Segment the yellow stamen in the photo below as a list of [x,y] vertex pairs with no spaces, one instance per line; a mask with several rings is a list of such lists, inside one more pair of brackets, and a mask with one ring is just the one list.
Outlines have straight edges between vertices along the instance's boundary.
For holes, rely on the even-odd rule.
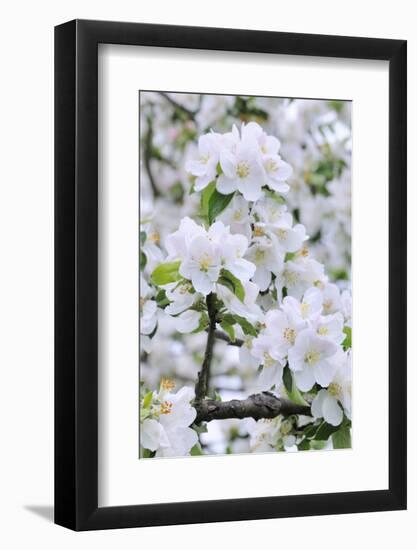
[[334,397],[336,397],[340,395],[342,390],[341,386],[335,382],[332,382],[328,387],[328,393]]
[[296,336],[296,333],[294,329],[288,327],[284,329],[283,335],[284,337],[289,343],[294,344]]
[[162,378],[160,384],[160,389],[163,390],[168,391],[172,391],[175,387],[175,382],[167,378]]
[[287,235],[287,230],[280,228],[279,230],[278,228],[277,234],[280,241],[284,241],[286,239]]
[[165,401],[166,402],[161,403],[160,408],[160,414],[163,415],[169,414],[172,412],[172,408],[173,404],[169,402]]
[[241,161],[237,164],[236,169],[236,173],[239,178],[245,178],[249,175],[250,171],[250,166],[248,162],[246,161]]
[[257,237],[261,237],[265,235],[265,231],[264,231],[263,227],[256,225],[255,226],[253,232],[254,236]]
[[148,235],[149,240],[155,244],[159,244],[160,242],[160,236],[159,232],[155,231]]
[[306,353],[303,360],[311,366],[315,364],[319,361],[320,357],[320,353],[318,351],[314,350],[310,350],[310,351]]

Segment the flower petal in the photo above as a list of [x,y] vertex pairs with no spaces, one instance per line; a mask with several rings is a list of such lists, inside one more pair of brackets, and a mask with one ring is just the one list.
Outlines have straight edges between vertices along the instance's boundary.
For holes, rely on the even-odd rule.
[[322,410],[324,419],[330,424],[336,426],[342,422],[343,418],[343,412],[338,403],[336,399],[328,393],[323,401]]

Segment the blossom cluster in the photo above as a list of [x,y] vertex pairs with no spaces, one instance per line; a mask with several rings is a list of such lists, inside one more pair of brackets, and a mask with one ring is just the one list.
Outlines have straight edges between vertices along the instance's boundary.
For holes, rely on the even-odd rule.
[[[348,281],[350,274],[350,181],[348,168],[319,179],[311,198],[322,218],[318,223],[301,205],[310,200],[297,183],[297,177],[310,164],[297,159],[296,144],[303,140],[290,135],[286,141],[268,133],[257,121],[231,125],[231,131],[221,132],[207,128],[200,136],[190,131],[191,141],[198,140],[194,148],[180,147],[186,152],[182,180],[188,181],[189,188],[177,208],[182,214],[177,227],[172,227],[170,218],[158,231],[156,216],[145,215],[146,201],[142,201],[140,306],[141,316],[141,346],[147,365],[155,365],[145,371],[151,386],[158,384],[160,375],[195,381],[200,367],[209,323],[207,296],[215,296],[216,330],[224,336],[217,345],[212,374],[217,382],[230,388],[212,395],[217,399],[227,398],[231,391],[246,395],[251,391],[267,391],[311,407],[311,417],[300,416],[256,421],[252,419],[210,422],[205,431],[194,423],[197,413],[193,405],[194,391],[187,385],[174,394],[170,381],[164,378],[158,390],[141,391],[141,447],[147,456],[176,456],[214,452],[212,433],[225,442],[222,452],[263,452],[271,450],[289,451],[339,446],[342,436],[349,439],[351,419],[351,299]],[[169,336],[171,342],[168,357],[160,346]],[[332,251],[332,238],[339,244],[337,252]],[[310,144],[301,143],[300,149],[309,151]],[[280,110],[281,120],[289,118]],[[343,162],[348,163],[348,154],[344,153]],[[318,209],[319,201],[326,205]]]

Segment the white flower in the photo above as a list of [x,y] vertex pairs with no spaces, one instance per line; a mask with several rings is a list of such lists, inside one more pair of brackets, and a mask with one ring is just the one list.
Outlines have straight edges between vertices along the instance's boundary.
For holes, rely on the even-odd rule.
[[205,236],[206,234],[205,229],[188,217],[184,217],[180,223],[179,229],[166,237],[165,244],[168,254],[167,261],[178,260],[183,260],[187,255],[190,244],[193,239],[198,236]]
[[275,286],[280,297],[285,286],[288,295],[300,299],[303,294],[309,287],[318,285],[327,280],[324,274],[324,265],[313,259],[301,257],[294,260],[286,261],[282,270],[277,275]]
[[329,339],[333,341],[338,344],[340,344],[345,340],[346,335],[343,331],[344,321],[343,316],[341,312],[338,312],[332,315],[320,316],[314,324],[314,327],[317,333],[320,337]]
[[265,170],[267,183],[268,187],[280,193],[285,193],[289,191],[290,187],[286,182],[292,175],[292,169],[290,165],[284,161],[282,159],[278,154],[274,155],[263,155],[263,166]]
[[238,143],[234,153],[224,150],[220,153],[220,163],[223,173],[218,177],[216,187],[219,192],[226,195],[234,192],[237,190],[243,195],[246,200],[251,201],[257,200],[263,195],[262,188],[265,181],[265,173],[258,152],[249,144]]
[[200,136],[198,144],[199,155],[199,159],[189,161],[186,165],[186,171],[196,176],[195,185],[196,191],[200,191],[206,187],[209,183],[215,179],[216,175],[217,164],[219,160],[219,134],[213,133],[210,133]]
[[322,310],[322,294],[316,287],[311,287],[305,292],[301,301],[291,296],[285,297],[283,301],[283,309],[287,315],[297,323],[307,325],[312,322],[317,321],[321,314]]
[[153,290],[147,283],[141,273],[140,278],[140,333],[144,335],[152,334],[155,329],[157,322],[157,305],[153,297]]
[[342,305],[339,288],[333,283],[327,283],[322,287],[323,301],[323,313],[327,315],[333,313],[342,309]]
[[266,182],[270,188],[281,193],[285,193],[289,190],[289,186],[284,182],[292,175],[292,169],[290,165],[282,160],[278,153],[280,146],[279,140],[273,136],[268,136],[258,124],[253,121],[248,124],[242,126],[242,142],[250,144],[250,146],[257,145],[261,158],[262,164],[265,170]]
[[305,327],[305,322],[300,323],[294,318],[287,316],[285,312],[276,308],[275,310],[271,310],[266,313],[264,322],[266,326],[265,334],[271,337],[274,348],[276,351],[275,355],[279,357],[286,357],[290,348],[294,345],[298,332]]
[[165,431],[162,425],[155,419],[147,418],[142,424],[140,433],[141,437],[141,445],[145,448],[151,451],[156,451],[160,446],[169,447],[170,443]]
[[252,279],[258,286],[261,291],[265,291],[270,285],[272,277],[272,273],[276,275],[282,270],[283,262],[283,257],[276,245],[273,241],[265,237],[261,237],[255,241],[253,245],[248,250],[246,256],[250,261],[256,265],[256,271]]
[[218,284],[216,288],[216,294],[223,302],[229,312],[236,315],[243,317],[251,323],[254,323],[262,320],[263,316],[261,308],[255,303],[259,293],[259,289],[257,285],[249,281],[244,286],[245,297],[243,302],[236,297],[237,296],[225,286]]
[[263,334],[252,340],[252,346],[251,353],[259,362],[263,367],[258,379],[259,388],[262,390],[270,390],[273,386],[278,387],[282,382],[283,369],[285,365],[285,362],[280,354],[279,354],[273,337],[267,334]]
[[248,368],[251,372],[256,370],[259,366],[259,362],[251,353],[253,338],[245,336],[247,337],[244,337],[242,346],[238,348],[239,350],[239,362],[240,366],[244,368]]
[[171,303],[165,308],[165,312],[170,315],[176,315],[191,307],[201,295],[193,291],[192,285],[189,281],[183,280],[182,281],[168,284],[163,287],[166,293],[166,296]]
[[281,437],[280,431],[281,421],[281,417],[277,417],[271,420],[267,419],[263,419],[256,421],[253,418],[245,419],[245,426],[250,437],[250,450],[253,452],[258,452],[262,453],[267,452],[271,452],[275,450],[274,448],[276,444]]
[[292,219],[290,215],[287,216],[283,216],[274,226],[269,228],[276,239],[279,247],[284,253],[288,252],[293,253],[301,249],[303,243],[307,238],[304,225],[298,224],[292,227]]
[[188,454],[193,446],[197,443],[198,439],[197,433],[189,427],[196,418],[196,410],[189,404],[194,396],[193,390],[188,387],[183,387],[176,393],[162,389],[158,394],[154,394],[151,411],[153,418],[147,418],[141,425],[140,436],[141,434],[141,445],[145,448],[151,451],[156,451],[156,456],[184,456]]
[[252,217],[249,212],[249,203],[240,195],[235,195],[227,208],[216,218],[224,223],[224,224],[229,226],[231,233],[244,235],[249,239],[251,236],[251,227]]
[[283,217],[287,219],[288,214],[286,205],[281,203],[277,200],[273,198],[269,197],[264,197],[256,202],[253,207],[252,212],[255,215],[257,215],[260,221],[267,225],[276,225]]
[[335,343],[319,337],[313,329],[306,329],[299,333],[295,341],[295,345],[289,351],[288,356],[289,366],[294,374],[297,387],[302,391],[309,391],[316,382],[326,388],[331,381],[334,374],[334,367],[328,359],[334,355],[338,349]]
[[220,273],[221,267],[221,258],[219,246],[204,236],[198,236],[193,238],[188,249],[188,253],[184,261],[181,263],[179,271],[182,276],[192,281],[193,286],[196,291],[206,295],[214,291],[215,285]]
[[201,312],[196,311],[192,310],[187,310],[182,313],[176,317],[174,317],[174,325],[177,331],[184,334],[190,333],[194,331],[199,327],[201,316]]
[[248,240],[244,235],[236,234],[230,234],[230,228],[225,226],[221,221],[217,221],[209,229],[208,234],[208,238],[213,242],[217,244],[220,255],[220,259],[222,267],[230,272],[241,281],[245,283],[252,277],[255,272],[256,266],[243,257],[248,247]]
[[335,426],[339,425],[343,419],[343,410],[347,417],[351,418],[351,375],[350,354],[345,354],[346,360],[338,368],[334,376],[327,389],[320,390],[312,403],[311,408],[313,416],[317,418],[323,417],[326,422]]
[[149,229],[149,231],[146,231],[146,238],[144,243],[141,247],[141,251],[145,254],[146,258],[146,264],[147,270],[152,271],[160,263],[164,260],[164,256],[162,251],[159,246],[160,236],[158,231]]
[[351,292],[348,290],[344,290],[341,295],[342,312],[347,323],[350,326],[352,311],[352,299]]

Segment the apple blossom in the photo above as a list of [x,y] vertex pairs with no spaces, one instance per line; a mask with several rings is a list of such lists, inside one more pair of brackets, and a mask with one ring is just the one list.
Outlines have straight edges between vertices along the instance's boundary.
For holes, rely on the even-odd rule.
[[316,287],[311,287],[304,293],[303,297],[300,301],[291,296],[284,297],[282,308],[289,318],[293,319],[294,322],[308,326],[313,322],[318,320],[323,308],[323,298],[321,293]]
[[166,388],[168,381],[163,381],[159,392],[153,394],[150,409],[150,417],[143,421],[140,432],[141,438],[141,446],[153,452],[157,451],[155,456],[183,456],[190,453],[191,448],[198,442],[198,437],[195,431],[189,427],[196,417],[196,411],[190,404],[195,394],[191,388],[184,386],[176,393],[172,393],[173,384]]
[[334,374],[334,367],[329,360],[330,357],[334,356],[338,349],[336,344],[330,340],[326,340],[317,335],[313,329],[306,329],[299,333],[296,338],[294,346],[289,350],[288,357],[289,367],[293,371],[298,388],[304,391],[309,391],[316,382],[323,387],[327,387],[331,380]]
[[186,170],[196,177],[195,184],[195,190],[200,191],[206,187],[216,176],[216,169],[219,158],[219,138],[218,134],[213,133],[210,133],[200,136],[198,143],[198,149],[199,155],[198,159],[189,161],[186,166]]
[[349,419],[351,416],[351,373],[350,354],[346,353],[344,361],[338,367],[331,381],[326,389],[321,389],[313,400],[311,408],[312,414],[316,417],[323,417],[327,423],[337,426],[343,421],[343,411]]
[[252,245],[247,251],[246,256],[256,267],[256,271],[252,278],[253,282],[256,283],[261,291],[267,290],[272,281],[272,274],[277,275],[280,273],[283,265],[283,257],[274,241],[264,236],[255,238]]
[[153,297],[154,293],[151,287],[147,283],[141,274],[140,281],[140,332],[144,335],[149,335],[155,330],[157,322],[157,305]]

